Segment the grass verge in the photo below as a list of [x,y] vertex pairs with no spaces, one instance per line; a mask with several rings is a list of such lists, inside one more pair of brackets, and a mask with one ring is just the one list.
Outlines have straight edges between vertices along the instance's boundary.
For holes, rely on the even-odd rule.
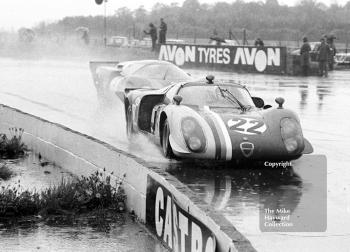
[[7,164],[0,164],[0,180],[7,180],[11,178],[13,174],[13,172],[5,165]]
[[39,193],[34,191],[21,190],[20,185],[11,187],[4,187],[0,188],[0,218],[19,217],[34,215],[40,215],[44,217],[52,215],[72,215],[87,212],[98,209],[112,209],[118,211],[124,211],[125,206],[126,196],[122,186],[122,181],[117,182],[115,186],[111,186],[111,176],[105,176],[105,174],[97,171],[88,177],[83,176],[73,181],[68,181],[62,180],[60,184],[49,188]]
[[0,136],[0,158],[3,159],[12,159],[20,157],[24,155],[27,150],[27,146],[22,142],[22,136],[24,132],[25,131],[21,128],[18,129],[14,127],[13,128],[9,128],[9,129],[11,136],[9,139],[6,134],[1,133]]

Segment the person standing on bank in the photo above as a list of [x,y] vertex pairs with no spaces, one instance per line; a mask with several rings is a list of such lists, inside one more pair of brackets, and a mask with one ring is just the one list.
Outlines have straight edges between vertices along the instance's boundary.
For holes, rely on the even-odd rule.
[[255,46],[259,48],[263,48],[264,47],[264,43],[262,39],[261,38],[257,38],[254,43]]
[[334,58],[337,52],[336,49],[334,41],[336,38],[334,35],[330,35],[326,37],[327,43],[328,44],[330,49],[330,53],[328,59],[328,66],[330,71],[334,70]]
[[319,74],[322,78],[323,74],[326,77],[328,77],[328,58],[330,53],[330,49],[328,44],[326,43],[325,38],[321,38],[321,44],[318,50],[319,69]]
[[304,37],[303,40],[303,45],[301,46],[300,53],[301,57],[300,58],[300,63],[302,71],[303,76],[308,76],[310,61],[310,57],[309,53],[311,50],[310,43],[309,45],[307,37]]
[[164,21],[164,19],[162,18],[160,20],[159,35],[159,44],[165,44],[166,42],[167,25]]
[[150,35],[152,43],[152,51],[156,51],[156,47],[157,35],[157,28],[152,24],[154,23],[150,23],[149,26],[150,28],[148,32],[146,31],[144,31],[145,34]]

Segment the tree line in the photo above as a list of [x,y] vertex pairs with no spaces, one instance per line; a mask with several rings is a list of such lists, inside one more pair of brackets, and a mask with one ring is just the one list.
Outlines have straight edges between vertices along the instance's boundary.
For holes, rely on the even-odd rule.
[[[277,0],[267,0],[263,2],[245,2],[238,0],[232,3],[220,2],[209,4],[201,3],[197,0],[185,0],[182,6],[176,3],[168,4],[156,3],[149,12],[142,6],[136,9],[132,10],[125,7],[117,9],[113,15],[107,17],[107,32],[108,36],[121,35],[140,39],[145,36],[143,32],[151,21],[159,27],[159,19],[163,17],[168,26],[167,38],[208,38],[212,35],[214,30],[222,37],[227,39],[231,34],[232,38],[242,39],[242,30],[245,29],[249,40],[260,36],[263,40],[273,40],[282,41],[299,40],[306,35],[310,41],[318,41],[323,34],[334,34],[340,42],[347,42],[350,38],[350,0],[343,6],[336,4],[327,6],[314,0],[302,0],[295,6],[280,5]],[[56,22],[50,23],[41,23],[34,28],[35,32],[42,35],[58,34],[69,35],[74,34],[76,28],[81,26],[88,27],[91,36],[103,36],[104,30],[104,16],[76,16],[74,17],[66,17]]]

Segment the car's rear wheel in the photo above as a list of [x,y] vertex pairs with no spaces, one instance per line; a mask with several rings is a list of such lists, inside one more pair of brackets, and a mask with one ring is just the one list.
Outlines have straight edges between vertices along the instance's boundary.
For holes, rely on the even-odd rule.
[[126,131],[128,139],[132,139],[133,136],[135,132],[133,129],[132,124],[132,110],[130,105],[127,110],[126,117]]
[[174,156],[170,143],[169,139],[170,133],[170,129],[169,124],[167,119],[165,119],[165,121],[163,125],[162,134],[161,142],[163,154],[165,157],[170,158],[174,157]]

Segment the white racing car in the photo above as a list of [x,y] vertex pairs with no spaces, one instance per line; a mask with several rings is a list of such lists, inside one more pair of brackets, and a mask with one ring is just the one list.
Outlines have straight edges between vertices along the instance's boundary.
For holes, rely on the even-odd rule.
[[169,85],[173,82],[180,82],[193,80],[189,75],[181,69],[170,62],[155,60],[143,60],[141,61],[128,61],[119,63],[117,62],[90,62],[90,69],[92,73],[99,100],[103,103],[109,103],[116,99],[115,93],[119,91],[123,91],[127,88],[155,88],[157,89],[165,87]]

